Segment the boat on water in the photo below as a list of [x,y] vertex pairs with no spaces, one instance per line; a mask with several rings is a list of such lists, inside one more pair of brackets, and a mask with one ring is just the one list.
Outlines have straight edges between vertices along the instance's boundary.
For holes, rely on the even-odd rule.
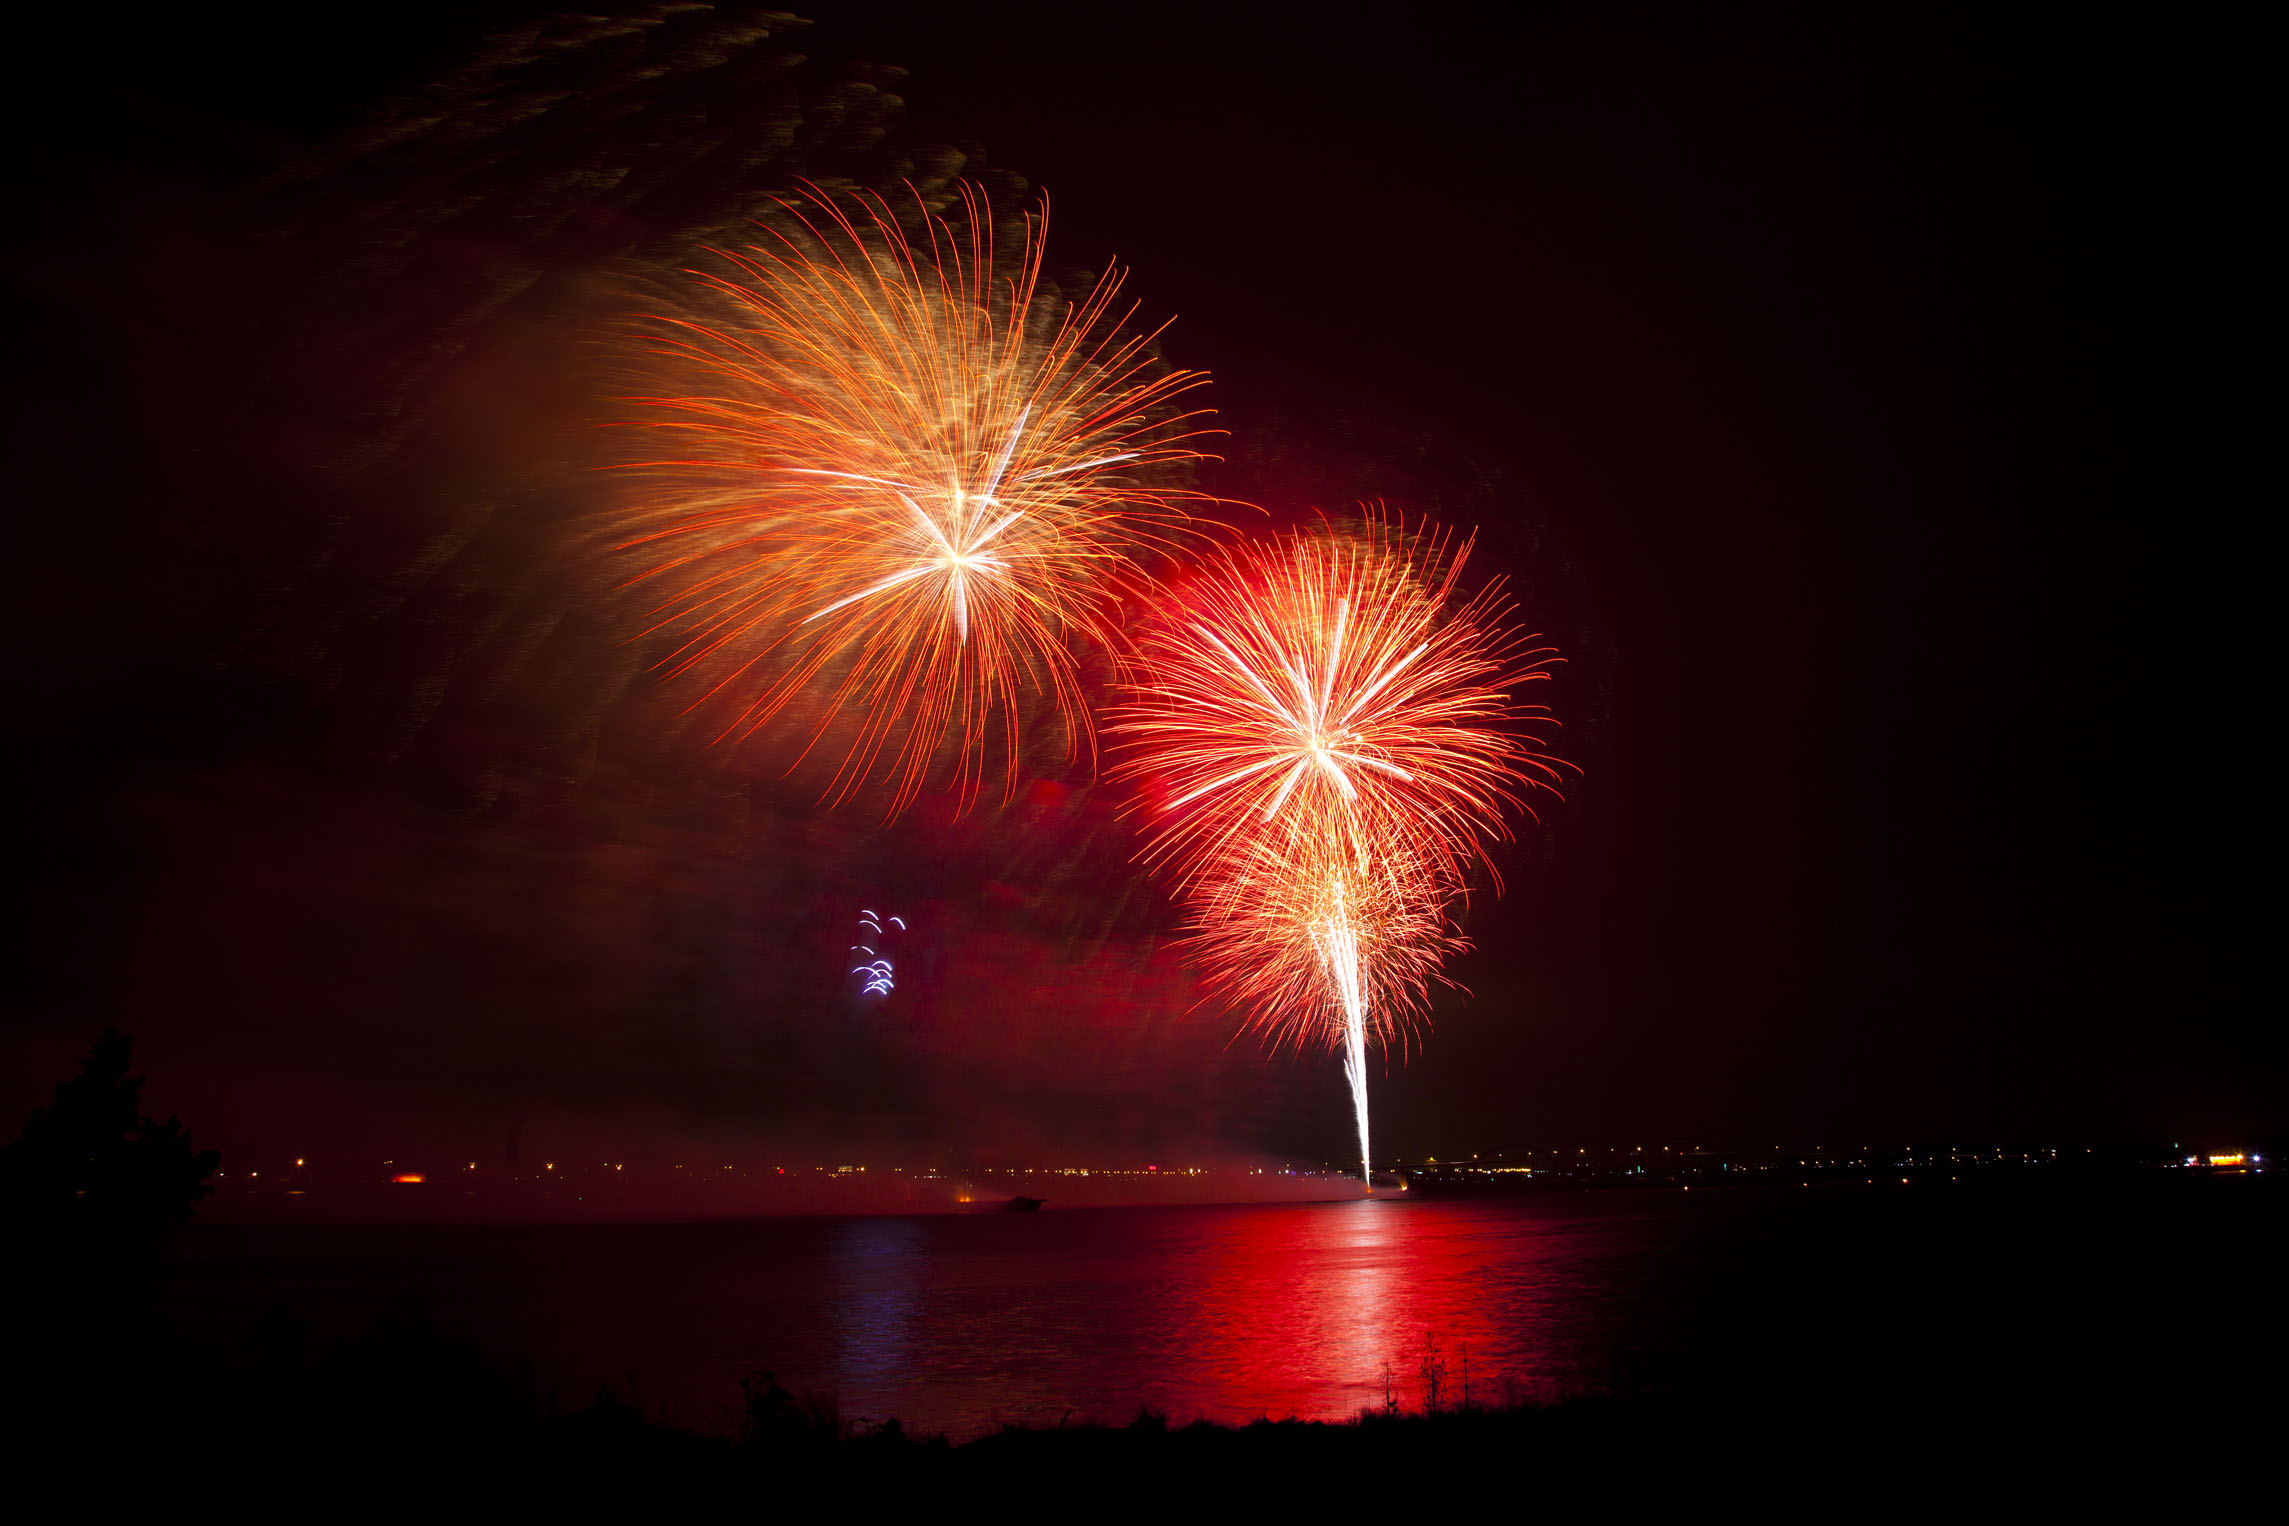
[[1004,1204],[1002,1211],[1012,1213],[1038,1213],[1046,1200],[1020,1195],[1014,1197]]

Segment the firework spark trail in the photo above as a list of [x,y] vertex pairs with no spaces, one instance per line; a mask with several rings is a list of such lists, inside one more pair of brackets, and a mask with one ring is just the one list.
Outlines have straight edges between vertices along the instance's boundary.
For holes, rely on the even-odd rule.
[[1371,1186],[1371,1147],[1366,1087],[1365,998],[1362,979],[1358,930],[1347,907],[1343,880],[1339,873],[1332,884],[1332,903],[1326,920],[1313,924],[1314,940],[1337,990],[1344,1015],[1342,1067],[1353,1096],[1356,1129],[1360,1147],[1363,1179]]
[[1203,871],[1193,884],[1189,937],[1196,957],[1229,1001],[1252,1014],[1254,1024],[1278,1045],[1336,1050],[1351,1092],[1364,1177],[1371,1161],[1366,1090],[1368,1045],[1405,1043],[1425,1015],[1427,984],[1439,976],[1442,956],[1469,947],[1451,928],[1446,908],[1459,889],[1401,846],[1369,847],[1359,822],[1337,823],[1333,832],[1316,835],[1301,823],[1273,825]]
[[1216,556],[1144,642],[1147,671],[1131,683],[1108,731],[1122,745],[1121,772],[1146,780],[1165,805],[1140,857],[1171,874],[1190,905],[1189,936],[1213,983],[1276,1042],[1336,1049],[1352,1089],[1364,1176],[1370,1163],[1366,1091],[1366,1046],[1405,1044],[1421,1021],[1444,955],[1465,947],[1451,914],[1488,839],[1503,836],[1525,790],[1556,788],[1561,766],[1520,730],[1549,714],[1511,699],[1518,684],[1547,677],[1554,655],[1517,631],[1499,585],[1462,600],[1456,584],[1470,548],[1371,513],[1356,533],[1309,533]]
[[1402,1044],[1423,1018],[1422,996],[1443,955],[1468,946],[1450,934],[1443,910],[1453,890],[1418,859],[1343,828],[1323,836],[1283,826],[1244,841],[1196,878],[1189,889],[1188,943],[1228,1001],[1243,1009],[1275,1048],[1340,1047],[1352,1025],[1361,1026],[1361,1043]]
[[1115,649],[1109,607],[1146,561],[1184,540],[1195,493],[1158,483],[1168,468],[1199,459],[1200,414],[1178,412],[1178,398],[1206,377],[1159,366],[1150,333],[1129,332],[1116,269],[1078,301],[1062,301],[1041,280],[1046,212],[1025,219],[1013,248],[999,249],[983,198],[965,185],[959,225],[919,210],[905,219],[881,198],[789,208],[790,226],[743,250],[717,252],[725,271],[701,276],[706,317],[668,318],[654,358],[682,391],[642,399],[652,428],[681,442],[676,457],[628,462],[652,489],[627,515],[623,549],[655,558],[636,580],[663,588],[649,632],[674,641],[663,670],[704,680],[694,705],[728,700],[735,714],[722,736],[744,735],[772,721],[809,689],[824,694],[803,755],[846,722],[851,736],[826,791],[838,803],[877,778],[891,787],[888,815],[904,810],[952,739],[954,789],[972,799],[997,746],[1014,789],[1023,715],[1030,702],[1055,714],[1070,758],[1095,744],[1075,650]]

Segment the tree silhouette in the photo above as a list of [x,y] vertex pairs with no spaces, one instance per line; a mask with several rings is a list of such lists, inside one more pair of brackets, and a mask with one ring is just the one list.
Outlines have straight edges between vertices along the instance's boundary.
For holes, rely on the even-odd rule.
[[53,1104],[33,1114],[20,1138],[0,1152],[0,1213],[31,1242],[65,1255],[77,1250],[113,1254],[149,1247],[161,1230],[190,1218],[220,1160],[217,1150],[194,1150],[187,1129],[172,1115],[162,1124],[142,1114],[138,1102],[144,1078],[128,1075],[131,1039],[108,1028],[75,1076],[59,1084]]

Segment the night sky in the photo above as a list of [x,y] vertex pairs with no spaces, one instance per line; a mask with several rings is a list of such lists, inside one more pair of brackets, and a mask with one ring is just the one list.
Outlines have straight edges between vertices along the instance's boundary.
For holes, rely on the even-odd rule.
[[[2270,769],[2261,523],[2278,502],[2278,224],[2260,220],[2253,44],[2162,13],[1946,22],[1914,9],[1685,17],[1640,11],[821,4],[808,27],[727,10],[546,23],[519,6],[262,8],[161,22],[49,17],[23,44],[11,289],[17,910],[0,1104],[20,1118],[107,1023],[135,1034],[151,1102],[242,1163],[262,1158],[836,1149],[972,1159],[1341,1157],[1349,1113],[1335,1061],[1265,1056],[1193,983],[1116,788],[1048,760],[1008,808],[824,811],[767,745],[714,748],[649,665],[598,527],[612,488],[595,467],[622,322],[658,283],[796,179],[976,178],[1009,204],[1048,188],[1053,264],[1123,263],[1172,363],[1208,369],[1226,457],[1200,485],[1264,507],[1255,529],[1371,498],[1463,528],[1569,663],[1542,692],[1583,775],[1506,849],[1426,1044],[1374,1087],[1381,1148],[1444,1155],[1568,1141],[2242,1143],[2288,1125],[2269,955],[2282,822]],[[890,1002],[854,1001],[839,961],[861,905],[908,916],[911,965]]]

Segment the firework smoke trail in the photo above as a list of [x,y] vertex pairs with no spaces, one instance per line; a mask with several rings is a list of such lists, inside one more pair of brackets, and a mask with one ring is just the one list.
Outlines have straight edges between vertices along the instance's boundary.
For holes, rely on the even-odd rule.
[[675,642],[661,668],[703,680],[694,705],[728,699],[735,714],[722,736],[754,732],[809,690],[822,698],[803,755],[845,723],[849,739],[825,793],[837,803],[876,778],[891,786],[890,816],[909,805],[951,737],[955,790],[972,799],[996,747],[1013,789],[1026,705],[1046,706],[1062,727],[1068,760],[1093,741],[1075,651],[1114,647],[1109,608],[1145,562],[1184,539],[1193,492],[1164,485],[1167,469],[1198,459],[1199,413],[1178,413],[1177,398],[1206,377],[1159,366],[1150,333],[1129,333],[1116,269],[1078,301],[1064,301],[1042,283],[1044,212],[1018,224],[1013,247],[996,249],[994,221],[979,194],[965,186],[959,223],[874,198],[787,208],[790,222],[701,276],[700,316],[667,319],[652,362],[679,390],[636,400],[677,455],[629,462],[648,490],[623,518],[623,548],[654,559],[636,580],[662,589],[650,630]]
[[1171,874],[1191,908],[1190,937],[1212,981],[1276,1042],[1336,1049],[1353,1092],[1364,1177],[1371,1167],[1365,1085],[1367,1045],[1406,1044],[1420,1022],[1443,955],[1463,947],[1451,915],[1486,839],[1504,836],[1526,790],[1556,788],[1561,765],[1521,731],[1549,713],[1513,701],[1511,689],[1546,676],[1554,655],[1517,631],[1499,585],[1462,600],[1456,586],[1471,547],[1373,513],[1353,532],[1327,528],[1213,557],[1173,612],[1144,637],[1145,673],[1131,683],[1109,729],[1122,744],[1121,772],[1148,782],[1160,818],[1140,857]]

